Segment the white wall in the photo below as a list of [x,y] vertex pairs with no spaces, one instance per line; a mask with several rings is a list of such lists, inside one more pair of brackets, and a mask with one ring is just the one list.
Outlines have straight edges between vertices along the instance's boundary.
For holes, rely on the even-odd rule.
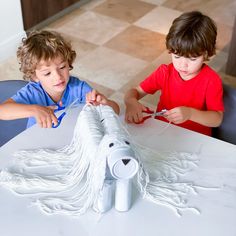
[[5,60],[10,57],[16,54],[17,47],[18,47],[21,41],[22,37],[26,36],[23,26],[23,22],[21,9],[20,0],[1,0],[0,3],[0,62]]

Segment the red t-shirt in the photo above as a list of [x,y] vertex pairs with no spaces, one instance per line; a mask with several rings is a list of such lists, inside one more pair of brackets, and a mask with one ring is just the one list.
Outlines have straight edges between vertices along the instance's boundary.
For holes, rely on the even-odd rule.
[[[187,81],[183,80],[175,69],[172,63],[168,65],[162,65],[148,77],[139,84],[143,91],[149,94],[154,94],[157,90],[161,90],[160,100],[157,106],[157,111],[161,111],[163,109],[169,110],[173,108],[181,106],[185,106],[195,108],[201,110],[224,111],[223,98],[223,93],[222,82],[220,78],[216,72],[212,70],[209,66],[204,64],[199,74],[193,78]],[[211,135],[211,128],[202,125],[189,120],[177,126],[185,128],[208,135]],[[168,121],[163,117],[158,117],[159,120]]]

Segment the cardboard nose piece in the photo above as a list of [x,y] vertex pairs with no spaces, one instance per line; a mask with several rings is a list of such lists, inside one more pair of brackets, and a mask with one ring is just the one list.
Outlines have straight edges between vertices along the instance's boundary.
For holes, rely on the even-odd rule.
[[131,159],[122,159],[123,164],[126,165],[130,162]]

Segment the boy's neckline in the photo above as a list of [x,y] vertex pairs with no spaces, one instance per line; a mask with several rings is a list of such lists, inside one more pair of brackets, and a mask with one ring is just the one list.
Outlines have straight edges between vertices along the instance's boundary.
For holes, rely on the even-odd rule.
[[199,75],[202,71],[206,65],[204,62],[201,68],[196,75],[195,74],[192,78],[188,79],[185,79],[181,76],[179,72],[177,71],[178,74],[180,79],[184,82],[187,82],[192,80],[198,77]]

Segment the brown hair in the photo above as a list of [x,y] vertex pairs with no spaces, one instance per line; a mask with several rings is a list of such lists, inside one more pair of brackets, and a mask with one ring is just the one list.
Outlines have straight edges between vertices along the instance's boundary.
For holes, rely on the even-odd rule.
[[216,25],[212,19],[198,11],[188,12],[184,13],[174,20],[170,29],[166,37],[166,46],[170,53],[176,54],[180,56],[191,57],[195,57],[205,55],[206,60],[207,59],[215,54],[215,47],[216,43],[217,29]]
[[50,31],[32,31],[27,38],[22,38],[22,43],[19,47],[17,51],[17,56],[20,66],[20,70],[24,75],[24,79],[28,80],[32,80],[32,76],[34,75],[37,64],[42,60],[48,61],[57,57],[60,56],[66,61],[67,61],[71,70],[73,67],[72,65],[76,56],[76,52],[72,49],[71,44],[64,39],[59,33]]

